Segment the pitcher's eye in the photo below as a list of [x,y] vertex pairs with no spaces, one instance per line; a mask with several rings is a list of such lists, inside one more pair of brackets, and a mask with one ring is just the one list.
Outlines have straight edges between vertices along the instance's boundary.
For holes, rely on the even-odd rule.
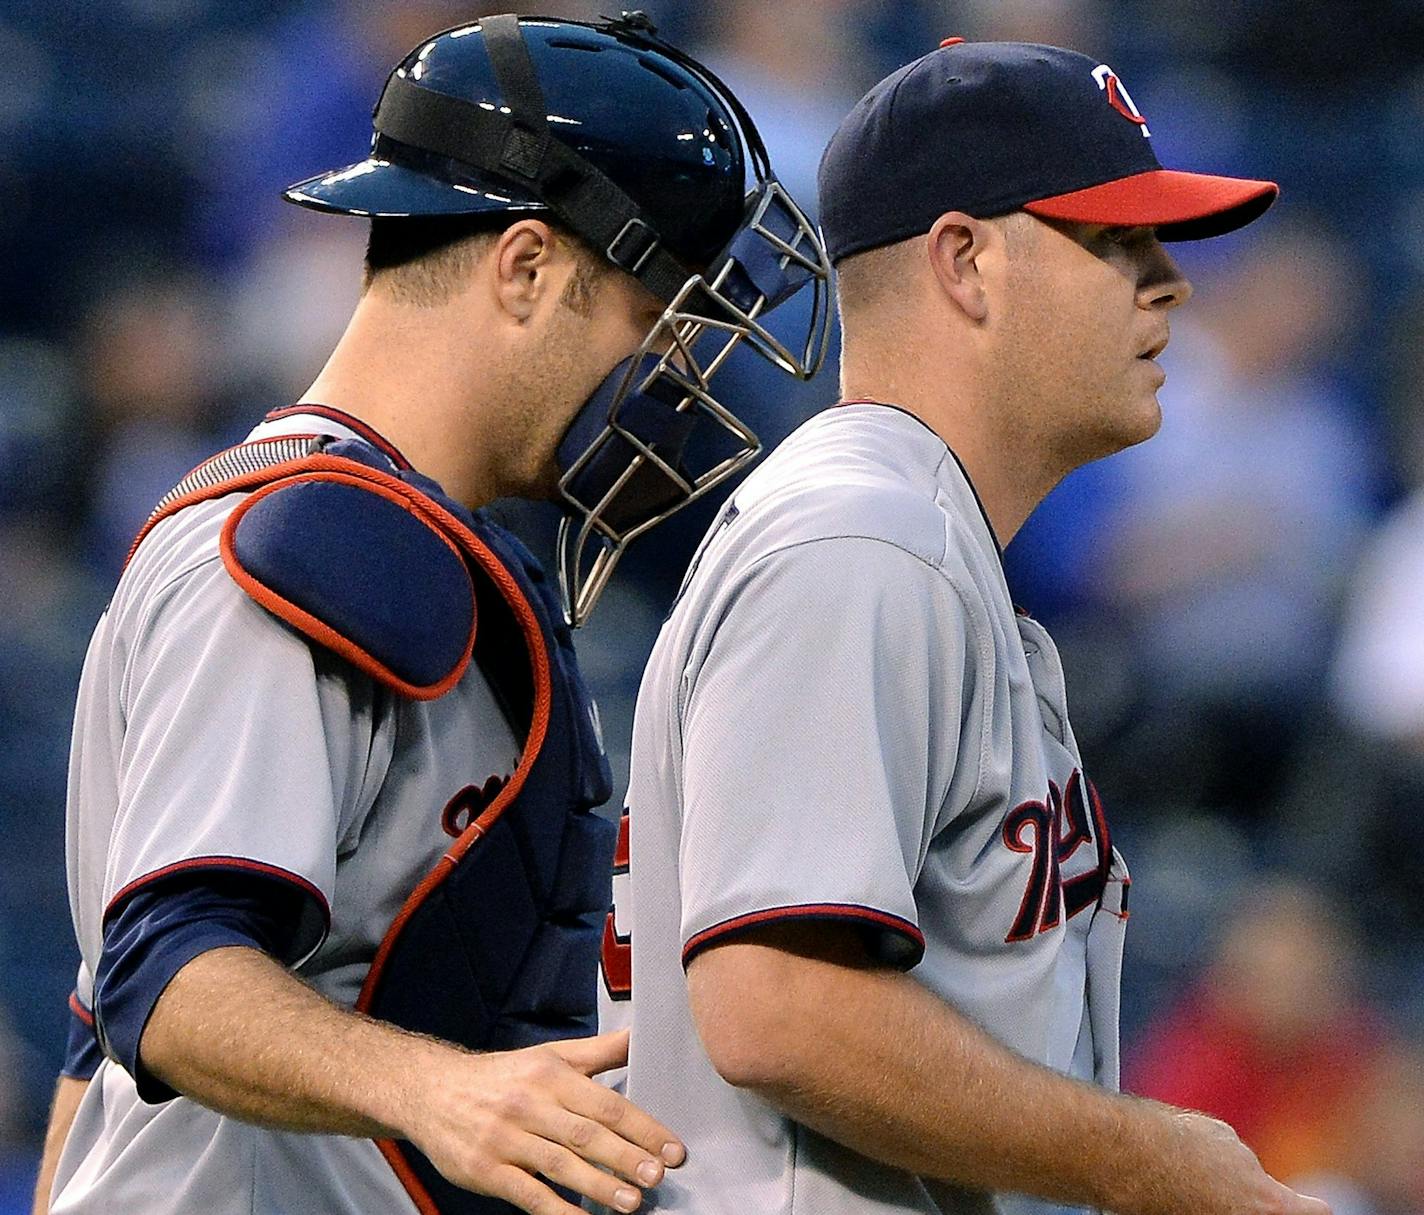
[[1123,247],[1131,247],[1150,239],[1153,229],[1144,226],[1128,227],[1113,226],[1105,229],[1103,233],[1103,239],[1112,244]]

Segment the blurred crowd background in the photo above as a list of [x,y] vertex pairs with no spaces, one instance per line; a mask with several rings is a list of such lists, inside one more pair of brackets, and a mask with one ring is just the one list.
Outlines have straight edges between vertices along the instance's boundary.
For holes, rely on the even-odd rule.
[[[810,206],[818,154],[837,122],[871,82],[950,35],[1057,42],[1111,62],[1148,119],[1165,164],[1279,180],[1285,197],[1265,221],[1232,238],[1176,249],[1198,292],[1174,323],[1159,438],[1069,478],[1031,521],[1007,554],[1015,599],[1053,628],[1063,650],[1077,734],[1135,878],[1124,1009],[1128,1088],[1226,1116],[1275,1173],[1329,1195],[1339,1215],[1424,1213],[1424,439],[1424,3],[1295,0],[645,0],[664,33],[692,47],[737,90],[759,120],[781,178]],[[277,200],[286,183],[365,155],[370,111],[389,66],[430,32],[511,5],[411,0],[0,0],[0,552],[0,1215],[26,1206],[77,957],[67,914],[62,836],[69,724],[82,656],[132,536],[157,498],[203,457],[303,391],[341,330],[358,290],[365,223],[302,212]],[[689,553],[712,511],[710,503],[637,544],[581,642],[621,780],[638,674]],[[725,393],[770,444],[836,398],[835,366],[801,388],[734,359]],[[511,505],[498,511],[547,553],[552,512]],[[615,5],[549,2],[523,10],[586,18]]]

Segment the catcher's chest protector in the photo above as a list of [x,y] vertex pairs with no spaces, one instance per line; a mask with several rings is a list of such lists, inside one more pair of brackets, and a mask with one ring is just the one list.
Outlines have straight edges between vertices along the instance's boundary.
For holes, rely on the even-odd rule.
[[[595,718],[555,596],[536,561],[513,537],[448,499],[432,481],[394,469],[377,450],[359,441],[300,436],[247,443],[207,461],[166,497],[133,546],[158,522],[186,506],[242,490],[249,494],[228,518],[222,537],[222,558],[236,581],[264,607],[403,695],[427,700],[449,692],[475,660],[522,744],[517,770],[491,799],[472,789],[467,814],[457,799],[445,812],[455,841],[407,898],[379,947],[355,1007],[375,1017],[476,1050],[500,1050],[595,1032],[596,972],[604,916],[611,903],[611,864],[617,827],[591,812],[609,798],[612,785]],[[379,1141],[379,1147],[423,1215],[505,1215],[513,1206],[453,1187],[409,1142]],[[413,589],[408,611],[380,617],[361,593],[365,579],[394,577]]]

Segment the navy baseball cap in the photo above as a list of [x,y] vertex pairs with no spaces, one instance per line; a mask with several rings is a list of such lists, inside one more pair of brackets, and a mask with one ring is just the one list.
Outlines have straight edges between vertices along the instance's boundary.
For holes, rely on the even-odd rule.
[[974,43],[950,38],[937,50],[896,71],[872,89],[841,124],[822,157],[819,174],[821,220],[831,261],[927,232],[940,215],[953,209],[985,219],[1021,209],[1045,218],[1124,226],[1153,226],[1163,241],[1198,239],[1223,234],[1259,218],[1280,193],[1276,183],[1163,169],[1154,152],[1149,124],[1112,68],[1082,54],[1056,47],[1022,43]]

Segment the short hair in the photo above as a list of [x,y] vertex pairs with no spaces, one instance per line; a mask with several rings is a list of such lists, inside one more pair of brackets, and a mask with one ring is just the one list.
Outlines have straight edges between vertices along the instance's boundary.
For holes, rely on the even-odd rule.
[[368,290],[379,280],[402,302],[423,306],[437,306],[453,296],[497,231],[501,230],[508,215],[458,215],[387,218],[379,216],[371,221],[363,274],[363,290]]
[[848,311],[855,314],[870,310],[877,310],[890,300],[901,295],[903,288],[903,278],[914,255],[922,247],[924,236],[915,236],[901,241],[856,253],[842,260],[836,267],[837,296],[843,322]]
[[[456,295],[481,257],[499,234],[523,217],[516,213],[499,212],[479,214],[372,218],[363,272],[363,290],[369,290],[379,279],[398,301],[424,307],[440,306]],[[612,264],[597,255],[582,241],[557,224],[550,224],[557,237],[568,245],[576,260],[575,270],[560,301],[579,315],[587,316],[591,310],[595,283]]]
[[[880,246],[845,257],[837,266],[837,292],[843,323],[848,310],[853,313],[893,311],[894,303],[904,300],[904,281],[916,260],[924,256],[925,234],[917,234],[894,243]],[[1011,254],[1027,248],[1027,234],[1031,226],[1029,213],[1019,210],[989,220],[1000,227]]]

